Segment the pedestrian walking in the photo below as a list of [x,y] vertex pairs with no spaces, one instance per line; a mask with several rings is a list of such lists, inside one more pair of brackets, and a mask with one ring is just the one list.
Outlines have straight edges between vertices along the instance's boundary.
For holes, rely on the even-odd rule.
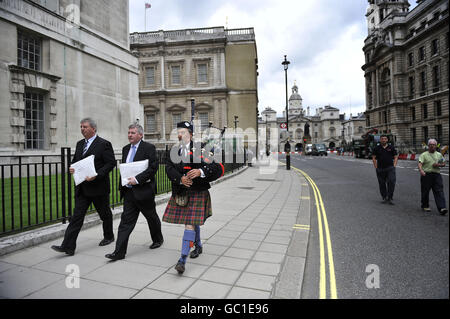
[[[95,121],[90,118],[85,118],[80,121],[80,129],[84,139],[78,141],[73,159],[72,164],[81,160],[89,156],[94,155],[94,164],[97,176],[91,177],[87,177],[85,181],[75,187],[75,205],[70,222],[65,232],[64,240],[60,246],[52,246],[51,248],[59,252],[63,252],[69,255],[74,255],[78,235],[83,225],[84,219],[88,208],[93,203],[103,223],[103,239],[98,246],[104,246],[114,242],[113,224],[112,213],[109,202],[110,185],[109,174],[116,165],[115,157],[111,143],[97,135],[97,125]],[[74,174],[74,169],[70,167],[70,173]]]
[[380,193],[382,197],[383,203],[387,203],[394,206],[393,197],[395,188],[396,178],[396,169],[398,158],[398,154],[395,148],[390,144],[388,144],[388,135],[380,135],[380,142],[374,149],[372,154],[372,158],[374,166],[376,170]]
[[122,148],[122,163],[130,163],[139,161],[148,160],[148,165],[147,169],[133,177],[129,178],[128,184],[124,185],[120,184],[120,194],[124,201],[123,211],[118,231],[118,235],[114,252],[104,257],[114,260],[124,259],[127,251],[128,240],[136,224],[141,211],[147,221],[153,244],[148,248],[153,249],[160,247],[164,241],[161,229],[161,223],[156,211],[155,198],[156,186],[155,179],[155,175],[158,169],[158,160],[156,154],[156,149],[154,145],[143,141],[143,137],[144,131],[142,126],[135,123],[128,126],[128,139],[130,143]]
[[198,149],[201,145],[194,145],[192,140],[193,126],[188,122],[181,122],[177,124],[179,146],[174,154],[178,155],[178,159],[170,157],[166,165],[166,173],[172,183],[172,195],[165,210],[162,220],[169,223],[184,224],[185,228],[182,240],[181,256],[175,267],[178,273],[182,274],[185,270],[186,259],[189,254],[191,247],[195,246],[194,250],[190,253],[190,258],[197,258],[202,252],[202,245],[200,235],[200,227],[212,214],[211,198],[208,190],[211,182],[221,177],[224,173],[224,169],[223,165],[210,161],[208,155]]
[[437,147],[437,141],[431,138],[428,142],[428,150],[422,153],[419,157],[419,161],[418,166],[421,177],[420,176],[421,192],[421,206],[423,210],[428,212],[431,211],[429,204],[429,195],[430,189],[432,190],[437,208],[441,215],[445,215],[448,211],[446,206],[443,183],[442,177],[440,173],[440,168],[445,166],[445,161],[443,156],[440,152],[436,151]]

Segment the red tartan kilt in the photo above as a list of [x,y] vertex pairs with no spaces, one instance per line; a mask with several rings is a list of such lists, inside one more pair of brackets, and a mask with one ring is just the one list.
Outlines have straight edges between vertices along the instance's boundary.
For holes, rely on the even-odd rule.
[[174,196],[171,197],[165,210],[162,220],[165,222],[178,224],[191,225],[203,225],[206,219],[212,215],[212,210],[210,192],[208,190],[199,192],[188,191],[189,201],[187,206],[181,206],[177,205]]

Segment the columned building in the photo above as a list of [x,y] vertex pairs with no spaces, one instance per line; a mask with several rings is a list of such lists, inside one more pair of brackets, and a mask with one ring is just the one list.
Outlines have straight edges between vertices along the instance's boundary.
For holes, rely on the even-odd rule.
[[392,1],[384,0],[370,0],[367,12],[368,34],[364,44],[365,63],[362,67],[365,73],[366,93],[366,124],[368,128],[378,128],[380,132],[389,132],[395,136],[397,146],[405,151],[420,151],[429,138],[435,138],[443,145],[449,145],[449,135],[449,21],[448,0],[429,0],[417,1],[418,5],[409,12],[409,2],[405,0]]
[[106,3],[100,0],[61,0],[47,1],[15,0],[0,2],[0,154],[7,155],[60,154],[60,147],[67,146],[74,148],[76,142],[82,137],[80,133],[80,120],[85,117],[90,117],[97,121],[99,134],[112,142],[114,149],[119,150],[127,141],[127,126],[143,115],[138,94],[138,61],[129,50],[129,34],[128,1],[112,0]]
[[130,35],[132,53],[139,58],[139,94],[140,102],[144,107],[144,117],[142,122],[145,130],[145,138],[161,149],[176,141],[176,123],[183,120],[190,121],[192,114],[192,100],[194,100],[194,120],[199,121],[202,131],[211,126],[218,129],[239,127],[245,130],[249,129],[254,132],[246,139],[256,141],[258,96],[257,91],[257,55],[255,37],[253,28],[241,29],[226,29],[222,27],[134,33]]
[[286,121],[285,110],[281,117],[277,117],[276,111],[269,107],[262,111],[259,120],[259,127],[265,132],[266,140],[270,142],[272,135],[276,128],[278,145],[269,145],[269,142],[265,143],[261,142],[261,144],[265,145],[271,152],[284,151],[284,147],[287,142],[290,143],[291,151],[299,151],[304,149],[304,143],[311,143],[324,144],[330,148],[340,146],[341,140],[341,130],[345,115],[339,113],[339,109],[329,105],[322,107],[316,109],[313,115],[310,114],[310,107],[307,107],[306,112],[303,108],[303,100],[298,90],[296,83],[292,88],[292,93],[289,99],[289,105],[288,109],[289,119],[289,134],[285,127]]

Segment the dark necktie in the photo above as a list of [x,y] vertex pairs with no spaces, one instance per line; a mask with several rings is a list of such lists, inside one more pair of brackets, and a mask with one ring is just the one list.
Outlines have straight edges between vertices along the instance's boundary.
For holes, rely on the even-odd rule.
[[85,140],[83,151],[82,155],[83,153],[83,155],[87,152],[88,146],[88,140]]

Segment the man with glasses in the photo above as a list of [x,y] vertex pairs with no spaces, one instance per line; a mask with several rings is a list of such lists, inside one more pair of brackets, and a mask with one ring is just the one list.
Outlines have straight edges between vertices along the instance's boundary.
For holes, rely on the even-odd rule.
[[428,150],[420,155],[418,166],[421,176],[420,180],[421,186],[421,206],[423,210],[427,212],[431,211],[429,204],[429,195],[430,189],[432,190],[438,210],[441,215],[445,215],[448,211],[446,207],[445,197],[443,187],[443,181],[440,172],[440,168],[445,166],[445,161],[442,154],[436,151],[437,145],[437,141],[431,138],[428,142]]

